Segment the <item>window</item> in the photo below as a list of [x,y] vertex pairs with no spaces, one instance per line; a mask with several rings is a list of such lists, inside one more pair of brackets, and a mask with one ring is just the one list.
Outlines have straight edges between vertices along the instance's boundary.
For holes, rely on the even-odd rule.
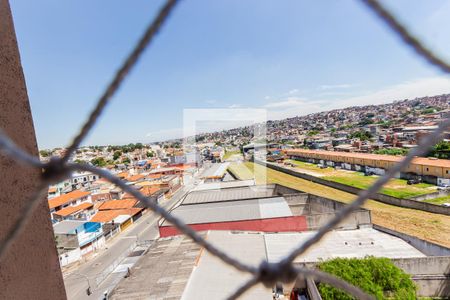
[[429,171],[429,168],[426,168],[426,171]]
[[446,170],[446,174],[449,174],[449,170]]

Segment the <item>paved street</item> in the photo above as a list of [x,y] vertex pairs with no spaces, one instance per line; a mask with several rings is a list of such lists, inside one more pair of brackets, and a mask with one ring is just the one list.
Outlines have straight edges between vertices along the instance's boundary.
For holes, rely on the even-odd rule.
[[[68,299],[99,299],[103,293],[114,280],[110,278],[106,278],[101,282],[97,282],[105,270],[122,257],[131,249],[136,242],[141,241],[155,240],[158,236],[158,231],[157,226],[158,216],[151,212],[144,215],[125,231],[116,236],[113,240],[107,243],[107,248],[96,254],[96,257],[92,257],[85,263],[81,264],[78,268],[72,269],[64,275],[64,281]],[[176,204],[192,186],[184,187],[173,196],[170,200],[163,204],[164,208],[169,208]],[[88,296],[86,292],[88,285],[88,280],[91,287],[92,295]]]

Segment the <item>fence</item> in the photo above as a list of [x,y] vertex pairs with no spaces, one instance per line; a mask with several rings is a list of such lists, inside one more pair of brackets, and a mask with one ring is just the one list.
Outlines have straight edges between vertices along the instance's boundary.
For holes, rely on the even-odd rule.
[[[384,203],[406,208],[416,209],[428,212],[442,214],[446,215],[450,215],[450,208],[448,207],[437,205],[430,203],[422,202],[415,200],[406,199],[402,199],[387,195],[379,193],[373,193],[370,198]],[[340,183],[313,176],[308,174],[302,173],[298,171],[280,166],[273,163],[265,162],[260,161],[255,159],[254,162],[261,165],[266,166],[271,169],[291,175],[300,178],[347,192],[353,194],[357,195],[365,190],[358,188],[350,186]]]
[[[268,263],[263,261],[259,267],[254,267],[242,262],[238,261],[208,242],[181,221],[174,217],[156,203],[150,201],[138,191],[107,171],[84,164],[70,163],[70,157],[89,133],[106,106],[117,91],[130,71],[136,64],[142,53],[153,40],[156,34],[166,20],[178,1],[174,0],[167,0],[155,18],[117,72],[83,126],[66,150],[65,155],[61,158],[54,157],[47,163],[41,163],[37,157],[33,157],[18,147],[0,130],[0,149],[7,156],[24,165],[42,170],[42,179],[36,192],[27,203],[22,212],[21,217],[11,226],[11,230],[2,239],[0,245],[0,259],[2,259],[14,240],[18,237],[29,220],[40,199],[44,199],[45,192],[49,184],[56,183],[68,177],[75,171],[89,171],[106,179],[138,199],[148,207],[174,225],[181,232],[188,236],[200,246],[210,253],[236,269],[253,275],[252,279],[246,282],[228,298],[236,299],[259,282],[267,286],[273,286],[278,282],[286,283],[294,281],[298,276],[316,279],[344,290],[359,299],[368,299],[372,298],[356,287],[340,279],[319,271],[292,265],[294,259],[306,251],[339,223],[362,205],[370,198],[397,173],[408,165],[414,157],[424,155],[431,145],[439,141],[442,134],[450,125],[450,119],[443,121],[434,132],[421,140],[420,144],[414,149],[401,161],[380,178],[369,188],[360,192],[355,201],[343,208],[335,216],[316,232],[314,236],[296,248],[287,256],[278,263]],[[428,49],[416,38],[388,11],[376,0],[359,0],[369,8],[407,45],[430,64],[449,74],[450,66]],[[98,283],[108,275],[102,273]]]
[[125,251],[106,268],[99,274],[96,277],[96,287],[98,287],[120,264],[133,250],[137,245],[138,244],[134,243],[132,245],[128,247]]

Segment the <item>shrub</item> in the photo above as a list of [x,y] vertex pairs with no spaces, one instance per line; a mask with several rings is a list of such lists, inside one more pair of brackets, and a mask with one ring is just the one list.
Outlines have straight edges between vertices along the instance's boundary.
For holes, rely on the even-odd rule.
[[[397,267],[387,258],[377,258],[369,256],[363,259],[351,258],[338,258],[322,262],[318,266],[321,270],[343,279],[352,284],[359,287],[366,292],[376,297],[376,299],[416,299],[416,287],[410,276]],[[318,288],[324,300],[331,299],[355,299],[343,291],[335,288],[327,284],[319,284]]]

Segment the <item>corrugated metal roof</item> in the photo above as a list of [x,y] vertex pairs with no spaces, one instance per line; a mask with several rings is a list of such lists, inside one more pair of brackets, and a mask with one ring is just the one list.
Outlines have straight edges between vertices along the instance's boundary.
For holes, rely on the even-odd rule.
[[[363,228],[355,230],[338,230],[328,233],[321,241],[317,243],[309,250],[296,259],[295,262],[315,262],[321,259],[325,260],[337,257],[349,257],[362,258],[368,255],[379,257],[396,258],[419,257],[424,257],[425,255],[402,239],[390,235],[371,228]],[[290,233],[264,234],[267,253],[269,262],[276,262],[280,260],[292,250],[302,244],[316,233],[315,231],[298,233]]]
[[242,187],[251,186],[255,185],[255,181],[253,179],[249,180],[237,180],[221,182],[215,182],[205,183],[201,184],[194,188],[194,191],[212,190],[217,189],[229,188],[238,187]]
[[268,197],[274,196],[274,186],[253,186],[251,187],[246,187],[230,188],[220,189],[201,191],[195,191],[188,194],[185,199],[182,203],[182,205],[193,204],[227,201]]
[[[180,219],[187,224],[194,224],[237,221],[246,220],[254,220],[268,218],[272,218],[292,216],[292,212],[283,197],[274,197],[274,198],[246,200],[229,202],[220,202],[200,204],[194,205],[180,206],[172,211],[172,215]],[[161,226],[171,226],[170,223],[164,222]]]
[[[202,251],[199,259],[198,265],[193,271],[191,275],[181,298],[185,300],[190,299],[224,299],[235,291],[239,287],[250,279],[251,275],[247,273],[238,271],[232,267],[226,264],[206,251]],[[266,257],[264,249],[264,241],[262,235],[256,234],[247,234],[235,235],[232,233],[224,231],[212,231],[208,233],[207,240],[235,258],[257,268]],[[271,289],[258,284],[243,295],[240,299],[252,299],[269,300],[273,299]]]
[[201,174],[201,178],[210,178],[223,177],[229,165],[229,163],[217,163],[213,164]]

